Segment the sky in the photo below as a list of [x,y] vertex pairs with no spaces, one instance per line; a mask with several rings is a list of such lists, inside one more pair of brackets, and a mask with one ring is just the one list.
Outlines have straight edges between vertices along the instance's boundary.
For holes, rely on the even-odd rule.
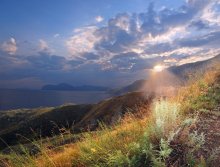
[[220,53],[219,42],[220,44],[220,0],[179,0],[177,1],[169,0],[63,0],[0,0],[0,88],[20,88],[37,89],[46,84],[68,83],[74,85],[97,85],[113,87],[118,87],[139,79],[147,78],[151,69],[156,65],[160,64],[167,67],[175,65],[179,65],[208,59]]

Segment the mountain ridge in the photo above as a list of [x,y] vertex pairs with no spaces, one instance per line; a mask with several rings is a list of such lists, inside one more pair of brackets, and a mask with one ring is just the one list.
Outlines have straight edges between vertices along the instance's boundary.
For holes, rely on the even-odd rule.
[[[168,75],[168,73],[173,74],[168,76],[169,77],[172,79],[175,77],[176,78],[175,85],[179,85],[184,84],[190,79],[191,75],[200,75],[211,68],[215,66],[215,63],[220,62],[220,54],[212,58],[207,60],[184,64],[179,66],[172,66],[157,74],[159,77],[163,78],[162,76],[167,73]],[[144,91],[149,91],[146,85],[149,84],[149,79],[139,79],[126,86],[116,89],[115,89],[108,91],[112,94],[117,95],[121,95],[125,93],[136,91],[143,91],[144,88],[146,90]],[[198,74],[198,70],[199,72],[201,74]],[[167,83],[170,84],[172,83]]]

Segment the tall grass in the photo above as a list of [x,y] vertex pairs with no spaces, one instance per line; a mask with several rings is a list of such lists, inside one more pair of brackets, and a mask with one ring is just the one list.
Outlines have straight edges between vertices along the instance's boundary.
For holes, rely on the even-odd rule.
[[115,166],[136,167],[145,165],[146,166],[156,166],[161,167],[166,166],[166,160],[173,150],[169,145],[173,138],[173,135],[181,124],[182,116],[180,112],[180,104],[164,99],[154,100],[151,110],[151,114],[146,114],[144,111],[142,116],[137,118],[135,115],[129,114],[119,124],[112,127],[101,126],[101,129],[95,132],[88,132],[83,135],[80,141],[74,144],[65,145],[62,149],[57,151],[49,149],[47,146],[38,141],[32,144],[41,151],[37,157],[33,156],[21,145],[24,155],[12,154],[8,160],[8,166],[17,167],[25,166],[50,167],[67,167],[74,166],[78,167],[85,166]]
[[[62,166],[68,163],[70,167],[71,165],[71,159],[70,155],[72,156],[76,150],[72,147],[70,151],[66,149],[67,144],[76,140],[78,140],[77,139],[79,135],[74,135],[70,133],[66,129],[66,131],[57,136],[51,137],[53,138],[48,138],[42,139],[42,138],[31,140],[22,136],[28,143],[29,144],[20,144],[16,146],[10,147],[9,145],[10,154],[8,155],[4,155],[0,156],[0,161],[6,167],[45,167],[43,166],[53,167]],[[58,156],[58,152],[68,152],[68,154],[62,154],[67,156],[66,157],[65,159],[64,155],[60,160]],[[66,147],[62,145],[66,144]],[[72,146],[72,144],[69,144],[70,145]],[[63,132],[63,127],[62,130]]]
[[[154,101],[149,112],[144,106],[141,111],[142,115],[137,117],[131,114],[127,114],[117,125],[110,127],[100,124],[100,129],[94,132],[88,132],[83,134],[80,140],[75,143],[69,143],[55,149],[48,148],[47,144],[52,145],[50,139],[46,145],[38,141],[33,143],[40,151],[38,155],[36,156],[31,155],[24,146],[20,146],[24,153],[23,156],[14,152],[10,155],[2,159],[6,166],[11,167],[27,167],[31,166],[44,167],[72,167],[70,166],[83,167],[92,166],[96,167],[100,166],[101,167],[109,166],[114,167],[132,167],[151,166],[162,167],[168,165],[171,154],[176,152],[175,148],[171,143],[175,140],[180,140],[179,135],[184,134],[184,136],[181,140],[184,146],[189,147],[187,151],[188,155],[186,157],[187,163],[194,167],[198,164],[205,164],[205,161],[196,163],[193,154],[197,150],[204,144],[205,136],[196,131],[192,132],[189,131],[189,126],[193,124],[196,120],[196,118],[190,116],[196,116],[195,111],[199,110],[202,108],[212,108],[220,101],[219,92],[219,80],[219,72],[213,71],[206,74],[204,78],[200,79],[186,87],[181,89],[176,97],[169,99],[159,99]],[[62,140],[65,136],[61,135]]]
[[186,114],[193,113],[201,109],[205,109],[210,110],[214,108],[219,103],[220,99],[220,87],[219,83],[220,77],[220,67],[217,66],[216,69],[207,72],[203,75],[204,76],[199,78],[195,81],[191,83],[187,86],[180,89],[177,96],[175,97],[177,102],[181,103],[181,110],[185,112]]
[[73,162],[74,166],[137,166],[148,165],[165,166],[165,159],[168,157],[172,150],[169,146],[169,138],[173,131],[175,131],[180,122],[179,105],[175,103],[170,102],[166,100],[162,100],[158,101],[155,101],[152,110],[152,115],[147,116],[142,119],[137,119],[133,117],[128,121],[123,121],[123,124],[110,128],[103,127],[101,131],[94,133],[89,133],[84,136],[85,140],[78,144],[79,148],[79,156]]

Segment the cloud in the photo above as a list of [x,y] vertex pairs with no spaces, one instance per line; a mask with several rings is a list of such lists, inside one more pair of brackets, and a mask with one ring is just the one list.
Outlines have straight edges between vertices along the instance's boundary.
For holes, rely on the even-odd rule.
[[[211,44],[213,46],[217,45],[217,44],[220,40],[220,31],[215,31],[217,32],[211,32],[206,34],[192,39],[190,38],[185,38],[181,40],[179,40],[179,44],[184,47],[199,47],[199,46],[201,47],[205,45],[206,45],[206,46]],[[178,43],[178,40],[177,41]]]
[[89,52],[93,52],[94,50],[95,45],[99,40],[100,38],[95,33],[97,29],[98,28],[94,26],[90,26],[88,27],[84,27],[79,29],[75,29],[74,31],[74,35],[67,40],[66,42],[66,46],[69,52],[70,56],[70,57],[74,58],[79,57],[81,57],[81,53]]
[[102,16],[96,16],[95,19],[96,22],[99,23],[105,20],[104,19]]
[[52,49],[48,46],[48,44],[45,40],[41,39],[39,41],[39,53],[45,53],[49,54],[52,53]]
[[214,26],[217,25],[219,26],[220,24],[220,17],[219,13],[220,11],[219,12],[220,6],[220,1],[218,0],[214,0],[210,1],[210,2],[209,6],[208,4],[204,11],[201,15],[200,19],[207,21],[209,24],[213,26],[214,24]]
[[[141,13],[120,13],[108,20],[107,25],[97,26],[87,26],[75,29],[72,35],[64,42],[69,54],[67,57],[68,61],[64,61],[66,71],[76,68],[83,68],[95,66],[101,70],[132,71],[144,69],[152,67],[153,62],[167,60],[163,62],[172,65],[187,57],[194,56],[200,57],[199,56],[212,50],[216,50],[220,35],[219,34],[219,27],[215,20],[219,14],[219,3],[215,0],[211,1],[207,0],[188,0],[177,9],[165,7],[155,10],[154,3],[150,3],[146,11]],[[40,52],[51,56],[51,50],[46,41],[41,39],[39,42]],[[102,16],[98,16],[95,18],[97,22],[103,21]],[[58,37],[60,35],[55,33],[54,37]],[[49,59],[47,61],[52,63],[53,61]],[[41,66],[46,66],[45,64]]]
[[49,47],[46,41],[41,39],[39,41],[39,47],[41,51],[44,50],[50,49],[49,48]]
[[66,64],[66,59],[64,57],[53,55],[46,54],[42,54],[40,55],[36,55],[27,57],[27,59],[33,68],[38,69],[44,70],[47,71],[61,71],[63,69],[65,62]]
[[55,38],[61,37],[60,36],[60,34],[57,33],[52,36]]
[[[5,78],[15,76],[19,79],[23,77],[34,77],[39,78],[45,82],[50,82],[71,81],[75,83],[77,78],[78,83],[96,82],[104,84],[118,84],[119,81],[127,82],[147,75],[147,70],[152,68],[156,64],[163,64],[166,66],[179,65],[191,62],[208,59],[219,53],[220,29],[219,17],[220,15],[220,5],[219,0],[189,0],[177,8],[164,7],[156,10],[153,3],[150,4],[145,12],[137,13],[120,13],[106,21],[106,24],[98,24],[95,26],[86,26],[75,29],[72,33],[65,41],[65,46],[68,51],[68,55],[60,56],[51,53],[51,49],[45,40],[39,40],[40,54],[32,54],[28,56],[5,56],[6,53],[0,55],[0,64],[3,69],[0,68],[1,78]],[[102,19],[97,17],[97,21],[103,21]],[[8,42],[13,44],[13,39]],[[9,71],[6,76],[7,69]]]
[[2,75],[9,73],[7,72],[13,71],[19,69],[23,67],[27,67],[26,64],[26,62],[20,58],[20,57],[16,55],[12,55],[8,56],[8,53],[2,51],[2,53],[0,50],[0,74],[2,79],[5,77]]
[[10,38],[9,40],[3,43],[1,47],[3,51],[9,53],[7,54],[14,55],[15,54],[18,48],[17,49],[17,44],[15,38]]
[[[179,61],[186,56],[198,56],[212,49],[216,50],[216,45],[219,38],[219,34],[218,29],[211,18],[217,15],[219,11],[215,9],[215,14],[212,13],[212,17],[200,17],[207,14],[209,10],[216,6],[217,1],[201,0],[188,0],[183,5],[176,9],[172,9],[165,7],[155,11],[154,3],[150,3],[146,12],[140,13],[121,13],[108,20],[107,25],[100,27],[91,26],[75,29],[74,34],[66,43],[69,50],[73,58],[81,57],[85,64],[97,63],[103,67],[100,69],[109,70],[113,69],[122,70],[136,70],[143,69],[150,67],[148,62],[153,63],[152,59],[156,59],[156,57],[170,57],[170,60],[173,60],[173,57],[179,57],[178,61]],[[168,64],[172,65],[175,63],[179,63],[177,61],[165,61]],[[139,64],[141,68],[136,68]],[[159,58],[158,58],[158,60],[164,60]]]
[[203,20],[195,20],[197,21],[193,21],[190,26],[190,27],[194,27],[198,30],[207,29],[209,29],[209,24]]

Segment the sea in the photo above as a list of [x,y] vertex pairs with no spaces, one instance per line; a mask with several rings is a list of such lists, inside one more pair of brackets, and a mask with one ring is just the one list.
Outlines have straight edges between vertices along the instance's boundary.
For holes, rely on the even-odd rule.
[[37,90],[28,90],[6,89],[0,89],[0,111],[10,110],[15,109],[32,108],[45,107],[53,107],[62,105],[73,104],[93,104],[110,97],[111,96],[107,93],[103,91],[59,91]]

